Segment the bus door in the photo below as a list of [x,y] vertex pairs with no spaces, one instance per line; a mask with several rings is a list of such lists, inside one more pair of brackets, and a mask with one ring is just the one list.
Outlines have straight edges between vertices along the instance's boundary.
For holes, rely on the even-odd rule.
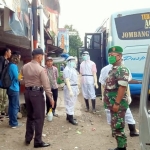
[[[88,51],[90,56],[90,59],[94,62],[95,62],[97,69],[97,79],[98,77],[97,82],[99,78],[100,72],[104,64],[104,57],[102,47],[102,34],[100,33],[86,33],[85,36],[85,42],[84,47],[85,45],[85,51]],[[99,89],[96,89],[96,96],[100,95],[100,89],[101,86],[99,82],[98,81],[99,88]]]
[[141,150],[150,150],[150,89],[149,91],[150,87],[150,64],[149,66],[150,58],[150,46],[148,49],[147,57],[146,59],[144,72],[142,84],[142,88],[140,100],[140,118],[139,127],[140,135],[139,133],[140,137],[140,144]]

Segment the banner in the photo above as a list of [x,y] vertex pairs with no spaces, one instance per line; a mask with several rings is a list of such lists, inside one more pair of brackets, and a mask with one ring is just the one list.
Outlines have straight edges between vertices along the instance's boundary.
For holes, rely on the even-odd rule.
[[58,28],[58,46],[64,50],[63,52],[65,53],[69,53],[69,30],[64,28],[60,28],[59,30]]

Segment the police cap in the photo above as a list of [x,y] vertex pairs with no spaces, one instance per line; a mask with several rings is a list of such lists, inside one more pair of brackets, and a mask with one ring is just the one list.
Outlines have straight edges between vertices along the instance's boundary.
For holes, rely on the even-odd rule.
[[46,55],[46,52],[45,54],[41,48],[37,48],[32,51],[32,56],[39,55],[39,54],[44,55]]

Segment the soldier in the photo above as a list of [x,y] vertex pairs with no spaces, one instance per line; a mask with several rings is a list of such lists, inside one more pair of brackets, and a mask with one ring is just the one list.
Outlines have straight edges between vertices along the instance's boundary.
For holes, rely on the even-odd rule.
[[78,125],[77,121],[73,118],[74,113],[74,109],[77,98],[78,92],[79,94],[78,83],[77,85],[78,81],[77,72],[75,69],[76,65],[75,58],[71,56],[70,55],[67,59],[67,65],[64,70],[63,73],[63,77],[65,81],[66,85],[64,87],[64,96],[66,111],[67,118],[65,119],[68,120],[71,124],[76,125]]
[[[130,108],[128,108],[125,115],[125,121],[128,125],[130,131],[130,135],[131,137],[138,136],[139,136],[139,132],[135,127],[135,121],[134,119],[131,111]],[[109,71],[111,70],[113,65],[111,64],[108,65],[102,68],[99,79],[100,84],[101,82],[101,87],[102,99],[103,101],[103,93],[106,80],[108,76]],[[107,122],[110,126],[111,123],[111,121],[110,110],[106,109],[105,109],[106,112]],[[128,86],[128,92],[129,90],[128,97],[128,104],[132,103],[131,102],[130,90]],[[129,82],[132,78],[132,76],[130,72],[129,78]],[[122,60],[122,66],[123,64],[124,60],[123,62]]]
[[124,131],[125,125],[125,114],[128,107],[127,96],[127,92],[126,94],[127,89],[129,76],[129,72],[127,68],[121,65],[122,59],[122,55],[123,49],[119,46],[112,46],[108,51],[109,55],[108,60],[110,62],[108,63],[113,65],[112,70],[110,71],[106,80],[106,84],[104,90],[104,104],[105,108],[110,110],[111,116],[111,123],[112,133],[115,138],[116,138],[117,144],[117,148],[108,150],[126,150],[127,144],[127,138]]
[[92,103],[92,112],[95,113],[96,111],[95,107],[96,99],[95,90],[94,85],[97,89],[98,87],[97,80],[97,78],[96,71],[97,73],[96,64],[92,61],[90,59],[89,53],[86,51],[84,51],[82,55],[82,57],[84,61],[81,63],[80,68],[80,73],[82,77],[81,79],[82,91],[83,96],[85,101],[86,107],[86,112],[90,111],[89,110],[89,101],[87,100],[91,99]]
[[34,134],[34,131],[35,129],[34,146],[35,148],[51,146],[49,145],[51,144],[45,143],[42,141],[42,131],[44,123],[45,113],[45,102],[44,98],[43,91],[45,91],[50,100],[53,109],[54,105],[54,102],[52,98],[52,95],[48,77],[47,75],[47,71],[40,65],[43,59],[43,54],[44,56],[43,50],[40,48],[36,48],[38,49],[33,50],[32,54],[33,58],[33,60],[22,67],[21,71],[25,85],[25,94],[24,92],[26,106],[27,112],[26,132],[25,139],[25,143],[26,145],[30,144]]

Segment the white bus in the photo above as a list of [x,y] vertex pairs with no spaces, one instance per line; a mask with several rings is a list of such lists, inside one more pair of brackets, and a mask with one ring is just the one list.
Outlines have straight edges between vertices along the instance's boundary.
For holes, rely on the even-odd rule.
[[103,41],[101,46],[103,50],[103,55],[106,59],[105,65],[107,65],[107,55],[108,49],[112,46],[116,45],[121,46],[124,50],[123,55],[125,63],[125,66],[129,68],[132,74],[133,78],[136,82],[134,84],[130,84],[131,95],[132,94],[140,94],[141,92],[141,88],[142,84],[136,84],[141,82],[137,82],[142,80],[143,76],[144,67],[147,54],[147,50],[149,45],[150,45],[150,9],[146,8],[146,9],[131,10],[119,12],[112,14],[109,18],[105,20],[101,26],[96,30],[96,33],[101,33],[102,35]]

